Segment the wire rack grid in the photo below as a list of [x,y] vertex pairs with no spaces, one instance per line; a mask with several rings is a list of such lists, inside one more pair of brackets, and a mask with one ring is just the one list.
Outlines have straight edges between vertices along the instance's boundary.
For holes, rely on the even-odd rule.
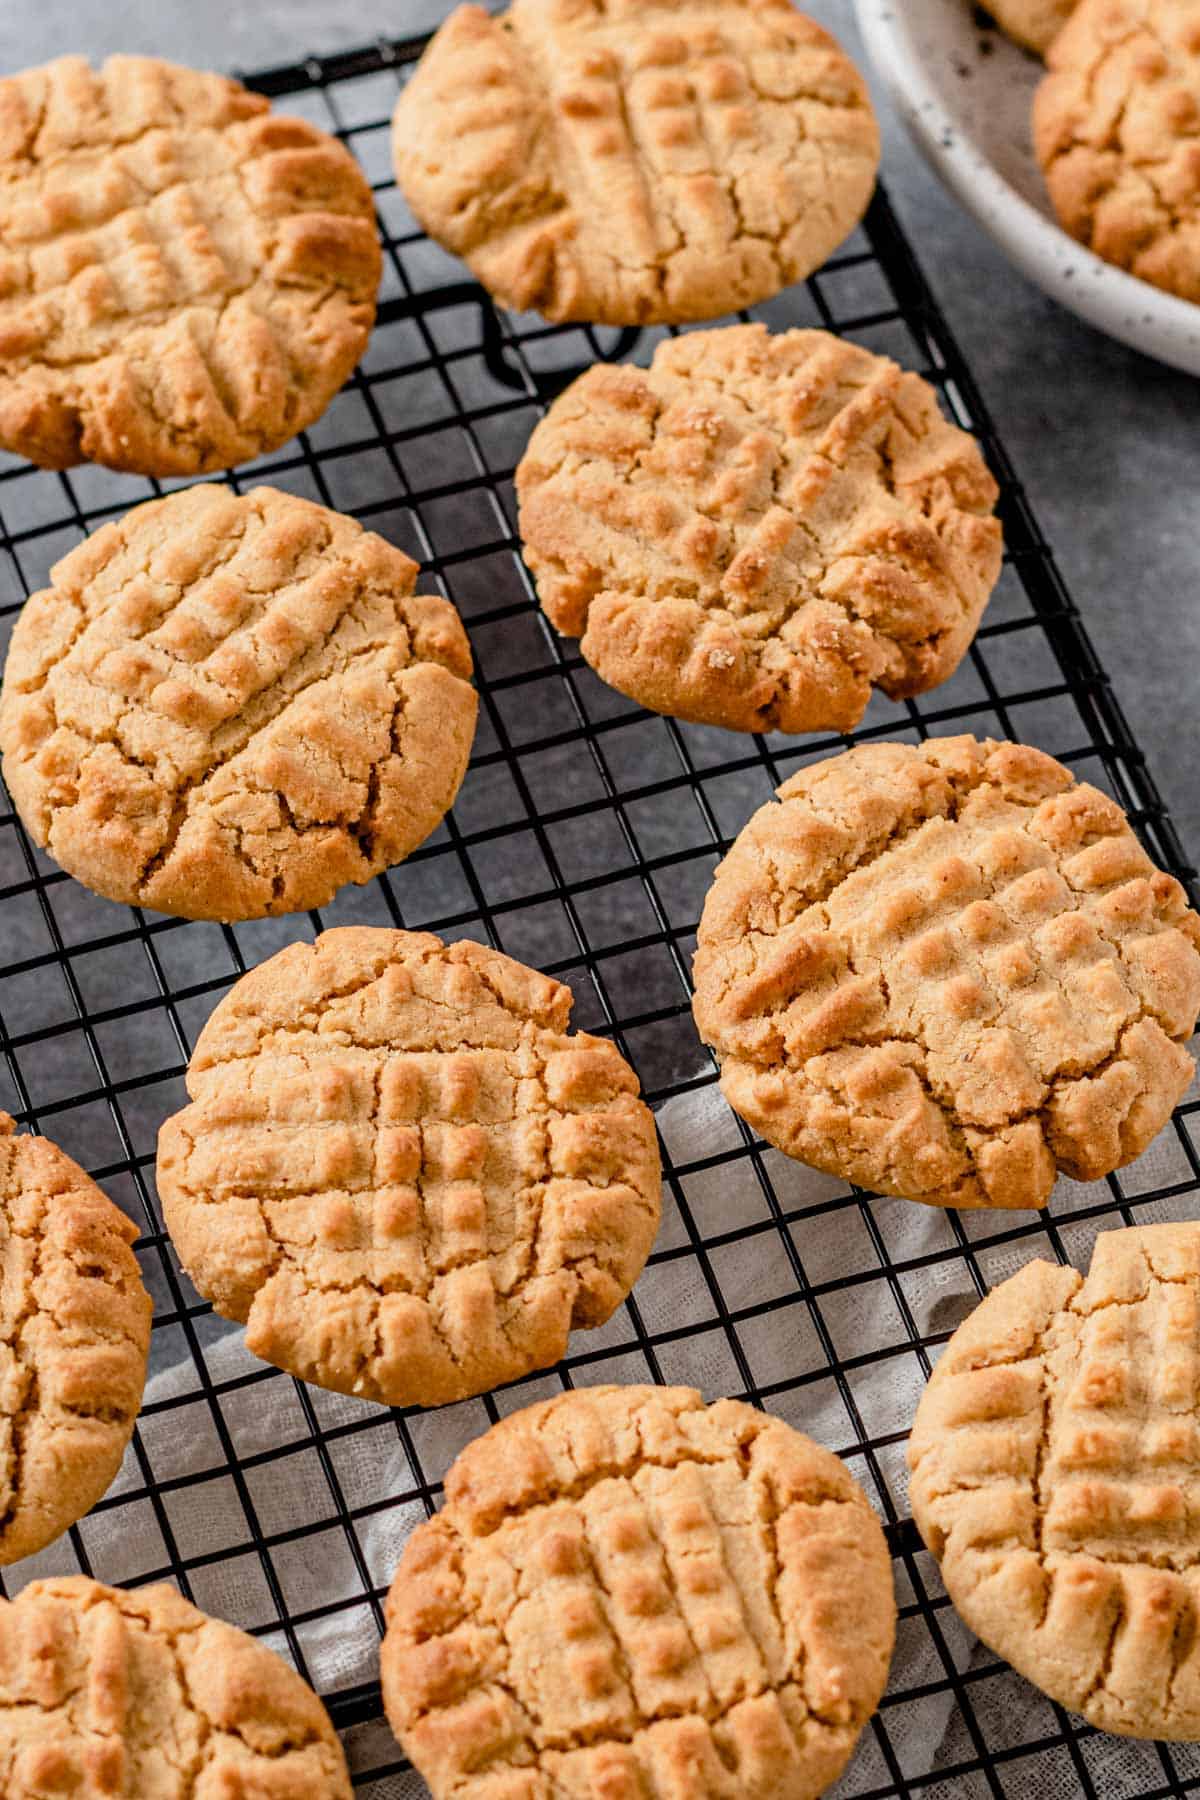
[[[293,446],[231,477],[239,488],[263,479],[350,512],[409,551],[464,614],[475,654],[482,715],[470,772],[452,817],[405,865],[315,914],[228,928],[145,915],[95,899],[31,847],[6,801],[0,816],[0,1104],[77,1156],[139,1223],[142,1272],[156,1303],[152,1383],[124,1469],[109,1496],[68,1538],[6,1574],[10,1595],[34,1575],[79,1570],[131,1585],[159,1578],[274,1645],[317,1683],[347,1741],[357,1790],[375,1800],[423,1792],[382,1723],[378,1683],[328,1650],[365,1626],[374,1645],[395,1547],[435,1505],[452,1454],[499,1415],[563,1385],[610,1380],[703,1381],[806,1426],[844,1456],[883,1513],[894,1558],[902,1624],[889,1692],[837,1794],[851,1797],[1098,1794],[1152,1800],[1200,1790],[1200,1752],[1189,1746],[1132,1745],[1101,1737],[1036,1696],[961,1629],[907,1513],[902,1448],[916,1394],[949,1330],[998,1276],[1037,1253],[1085,1264],[1098,1229],[1196,1212],[1195,1103],[1183,1107],[1153,1153],[1103,1184],[1061,1184],[1047,1215],[942,1216],[911,1255],[897,1223],[918,1210],[825,1182],[816,1190],[730,1117],[717,1145],[664,1129],[665,1217],[659,1243],[636,1293],[605,1330],[579,1337],[561,1369],[460,1407],[392,1413],[307,1388],[256,1362],[189,1286],[164,1233],[152,1183],[156,1128],[181,1102],[188,1049],[215,1002],[242,971],[287,942],[336,923],[391,923],[477,937],[572,983],[578,1025],[615,1038],[662,1117],[716,1078],[689,1019],[688,980],[695,921],[716,860],[751,811],[800,763],[844,747],[848,739],[745,738],[646,715],[604,686],[542,622],[515,540],[511,473],[543,404],[596,356],[649,355],[656,333],[598,334],[501,313],[415,226],[390,178],[388,127],[396,94],[422,45],[408,40],[269,71],[250,83],[343,137],[374,181],[387,259],[378,323],[363,365],[323,420]],[[1187,878],[1181,846],[975,387],[882,191],[859,234],[813,279],[756,312],[771,325],[822,324],[918,369],[937,385],[949,414],[979,436],[1003,489],[1006,569],[975,647],[956,677],[920,703],[874,702],[854,740],[964,731],[1032,740],[1120,799],[1160,864]],[[89,467],[55,476],[0,457],[0,615],[5,628],[54,561],[98,523],[161,487]],[[730,1212],[728,1192],[750,1170],[755,1201]]]

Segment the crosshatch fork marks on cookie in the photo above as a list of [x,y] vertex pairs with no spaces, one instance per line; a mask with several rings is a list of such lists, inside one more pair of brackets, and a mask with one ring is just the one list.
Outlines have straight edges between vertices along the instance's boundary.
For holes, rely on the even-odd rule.
[[14,1120],[0,1111],[0,1563],[7,1565],[36,1553],[85,1513],[117,1474],[141,1402],[150,1338],[151,1305],[130,1247],[137,1229],[58,1147],[44,1139],[14,1133]]
[[723,1092],[740,1114],[785,1152],[868,1187],[937,1205],[1023,1207],[1046,1204],[1060,1168],[1080,1180],[1101,1178],[1147,1149],[1195,1077],[1188,1042],[1200,1014],[1200,921],[1178,880],[1153,867],[1116,803],[1032,747],[949,737],[919,745],[866,745],[800,771],[750,820],[717,872],[700,923],[695,964],[697,1024],[721,1060]]
[[14,631],[0,699],[0,738],[6,781],[31,835],[83,882],[109,898],[197,918],[244,919],[326,903],[345,882],[361,882],[398,862],[437,825],[459,788],[477,716],[469,648],[456,612],[442,597],[413,594],[417,566],[392,546],[339,514],[267,487],[242,495],[205,484],[149,504],[106,526],[52,569],[52,586],[31,597]]
[[649,369],[594,367],[558,399],[531,439],[516,472],[520,536],[541,602],[558,630],[581,637],[584,657],[613,686],[655,710],[700,723],[794,733],[856,726],[876,685],[896,699],[919,693],[948,678],[961,662],[1001,569],[1002,536],[992,512],[998,491],[973,438],[944,419],[930,385],[884,358],[824,332],[769,333],[755,325],[691,333],[659,344]]
[[224,78],[141,57],[115,56],[96,73],[75,56],[0,81],[0,443],[53,469],[87,460],[161,476],[217,470],[275,448],[322,413],[367,342],[381,262],[364,176],[342,147],[306,121],[269,114],[263,98]]
[[276,1654],[219,1619],[207,1617],[165,1584],[130,1592],[76,1576],[32,1582],[12,1603],[0,1602],[0,1666],[5,1670],[5,1728],[0,1740],[0,1774],[7,1800],[58,1792],[96,1800],[158,1800],[203,1794],[270,1796],[277,1800],[350,1800],[351,1785],[343,1754],[319,1701]]
[[199,1040],[187,1078],[193,1103],[161,1130],[157,1176],[167,1222],[184,1266],[223,1313],[245,1322],[254,1353],[321,1385],[387,1403],[436,1405],[478,1393],[558,1361],[573,1327],[602,1325],[629,1292],[653,1243],[659,1220],[660,1179],[652,1116],[638,1098],[636,1077],[610,1042],[566,1031],[572,996],[565,986],[468,941],[447,948],[432,935],[348,928],[286,950],[245,977],[214,1013]]
[[884,1685],[895,1633],[891,1575],[879,1523],[844,1466],[812,1440],[736,1401],[705,1406],[693,1390],[630,1386],[585,1390],[526,1410],[465,1449],[446,1479],[447,1506],[410,1539],[391,1590],[381,1664],[388,1715],[436,1796],[485,1791],[515,1767],[536,1771],[529,1793],[729,1794],[809,1800],[837,1778]]
[[1200,1341],[1200,1224],[1179,1223],[1099,1236],[1088,1275],[1035,1261],[992,1292],[955,1334],[922,1400],[909,1450],[914,1514],[967,1623],[1041,1687],[1106,1731],[1193,1741],[1200,1732],[1200,1584],[1194,1528],[1198,1502],[1196,1396]]
[[437,36],[396,110],[394,145],[400,186],[431,235],[459,254],[503,303],[538,310],[553,319],[629,324],[706,319],[763,300],[822,264],[861,217],[870,196],[879,157],[879,132],[861,74],[827,33],[784,0],[730,8],[717,0],[689,0],[685,6],[654,0],[582,8],[565,0],[518,0],[498,19],[473,4],[457,8]]
[[[1085,1264],[1096,1226],[1196,1211],[1195,1103],[1187,1102],[1160,1141],[1161,1157],[1055,1200],[1045,1215],[940,1215],[827,1185],[799,1195],[784,1165],[745,1133],[669,1143],[664,1229],[633,1303],[573,1346],[554,1376],[432,1415],[333,1399],[234,1356],[208,1305],[177,1277],[152,1195],[155,1132],[176,1104],[193,1034],[237,975],[291,933],[362,920],[479,936],[573,984],[579,1026],[615,1038],[657,1107],[716,1078],[698,1066],[684,978],[708,869],[753,809],[802,760],[844,748],[844,739],[723,738],[641,714],[600,687],[570,647],[538,633],[538,609],[521,576],[506,485],[543,395],[612,347],[612,338],[502,314],[420,235],[385,180],[377,191],[391,274],[368,359],[330,420],[251,477],[308,492],[394,534],[462,608],[474,639],[482,720],[470,777],[444,831],[395,871],[312,918],[225,931],[105,907],[35,855],[11,812],[0,814],[0,903],[9,959],[0,978],[0,1073],[11,1112],[66,1142],[143,1224],[139,1253],[156,1301],[155,1356],[181,1369],[178,1387],[153,1393],[120,1486],[61,1547],[62,1564],[124,1581],[165,1579],[280,1646],[321,1688],[352,1752],[359,1800],[390,1800],[411,1778],[383,1720],[374,1668],[395,1531],[438,1504],[443,1474],[465,1435],[564,1381],[694,1379],[770,1408],[846,1454],[883,1514],[901,1598],[902,1662],[848,1777],[855,1800],[927,1800],[939,1782],[974,1800],[1039,1800],[1068,1784],[1086,1800],[1184,1800],[1197,1771],[1187,1748],[1126,1749],[1052,1708],[1030,1709],[1028,1690],[983,1651],[966,1664],[945,1597],[920,1549],[899,1470],[912,1412],[898,1418],[887,1397],[910,1392],[972,1294],[993,1285],[1006,1260],[1036,1254]],[[1186,876],[1187,858],[976,389],[883,193],[876,194],[862,235],[764,317],[841,331],[933,380],[952,419],[979,434],[1001,486],[1008,559],[990,614],[953,683],[897,708],[875,699],[855,741],[959,732],[1035,738],[1122,802],[1159,867]],[[59,478],[0,463],[6,616],[85,531],[152,488],[83,471]],[[394,97],[421,47],[410,40],[311,60],[253,77],[254,87],[305,111],[382,172]],[[712,1209],[713,1190],[751,1174],[753,1193],[734,1224]],[[389,1493],[356,1481],[355,1469],[385,1459],[395,1471]],[[312,1475],[309,1506],[275,1507],[301,1467]],[[277,1407],[281,1430],[268,1446],[247,1435],[247,1422]],[[896,1237],[901,1215],[929,1223],[917,1249]],[[224,1521],[228,1535],[197,1540],[187,1527],[198,1516]],[[426,400],[418,418],[392,404],[416,389]],[[496,661],[496,644],[520,644],[520,666]],[[172,1446],[204,1444],[182,1469]],[[835,1241],[846,1252],[833,1271],[821,1251]],[[603,845],[603,868],[578,856]],[[447,527],[469,516],[475,539]],[[296,1571],[320,1571],[316,1594]]]

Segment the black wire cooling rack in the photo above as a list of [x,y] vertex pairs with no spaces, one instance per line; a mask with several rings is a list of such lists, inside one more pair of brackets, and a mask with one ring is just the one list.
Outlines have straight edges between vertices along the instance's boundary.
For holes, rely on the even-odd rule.
[[[272,70],[251,84],[345,138],[374,181],[387,256],[379,321],[362,367],[322,421],[294,446],[232,477],[239,487],[264,479],[350,512],[411,552],[460,609],[472,636],[482,708],[474,759],[452,819],[402,867],[314,915],[228,928],[149,916],[95,899],[32,849],[10,809],[0,814],[0,1103],[87,1165],[144,1229],[138,1252],[156,1306],[152,1384],[128,1460],[112,1493],[67,1539],[7,1573],[9,1594],[35,1575],[79,1569],[126,1584],[169,1578],[198,1603],[265,1637],[316,1682],[346,1738],[358,1790],[376,1799],[422,1792],[382,1722],[374,1657],[390,1570],[406,1530],[435,1506],[448,1460],[492,1419],[563,1384],[654,1378],[745,1396],[819,1436],[845,1457],[883,1512],[894,1557],[902,1624],[889,1693],[837,1793],[862,1796],[1177,1796],[1200,1790],[1200,1750],[1104,1739],[1043,1701],[962,1630],[908,1516],[902,1445],[931,1357],[980,1292],[1033,1254],[1086,1263],[1096,1231],[1115,1224],[1194,1215],[1200,1178],[1193,1103],[1138,1164],[1100,1185],[1060,1184],[1048,1214],[945,1215],[841,1188],[771,1153],[717,1105],[698,1133],[686,1101],[715,1080],[689,1019],[688,976],[695,920],[716,859],[754,807],[800,762],[842,748],[847,739],[745,738],[646,715],[604,686],[542,622],[515,546],[511,473],[543,403],[596,356],[648,355],[656,335],[559,328],[495,311],[461,266],[420,236],[390,178],[388,127],[396,92],[422,45],[410,40]],[[156,1128],[180,1103],[187,1050],[218,997],[240,972],[294,937],[345,922],[388,922],[481,938],[572,983],[578,1024],[615,1037],[662,1118],[667,1186],[663,1234],[635,1295],[603,1332],[580,1335],[561,1369],[461,1407],[393,1413],[307,1388],[256,1362],[188,1285],[163,1233],[152,1182]],[[1186,878],[1182,848],[974,385],[883,192],[858,235],[816,278],[757,311],[769,324],[829,326],[924,372],[955,419],[978,435],[1001,483],[1008,558],[984,628],[959,674],[921,703],[873,703],[856,740],[966,731],[1039,743],[1122,801],[1158,862]],[[6,622],[83,532],[159,487],[89,467],[56,476],[0,458],[0,616]]]

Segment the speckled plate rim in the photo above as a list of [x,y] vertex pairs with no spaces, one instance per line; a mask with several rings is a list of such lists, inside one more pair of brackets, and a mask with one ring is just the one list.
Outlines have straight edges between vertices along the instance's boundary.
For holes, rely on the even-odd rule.
[[920,58],[902,0],[854,0],[858,21],[872,63],[915,142],[946,186],[1020,270],[1054,300],[1094,326],[1147,355],[1193,375],[1200,375],[1200,306],[1161,291],[1098,258],[1033,207],[962,133]]

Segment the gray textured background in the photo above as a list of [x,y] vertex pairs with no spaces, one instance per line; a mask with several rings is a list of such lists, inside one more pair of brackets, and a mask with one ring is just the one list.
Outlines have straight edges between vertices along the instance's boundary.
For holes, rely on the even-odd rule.
[[[1193,861],[1200,858],[1200,788],[1195,781],[1194,710],[1200,679],[1200,553],[1196,550],[1200,479],[1200,383],[1158,366],[1091,331],[1030,288],[941,189],[907,140],[877,89],[885,130],[884,177],[962,345],[1169,803]],[[449,11],[448,0],[243,0],[227,5],[205,0],[1,0],[0,67],[6,71],[73,49],[95,56],[116,49],[136,50],[212,67],[249,69],[424,28]],[[809,0],[808,7],[864,61],[849,0]]]

